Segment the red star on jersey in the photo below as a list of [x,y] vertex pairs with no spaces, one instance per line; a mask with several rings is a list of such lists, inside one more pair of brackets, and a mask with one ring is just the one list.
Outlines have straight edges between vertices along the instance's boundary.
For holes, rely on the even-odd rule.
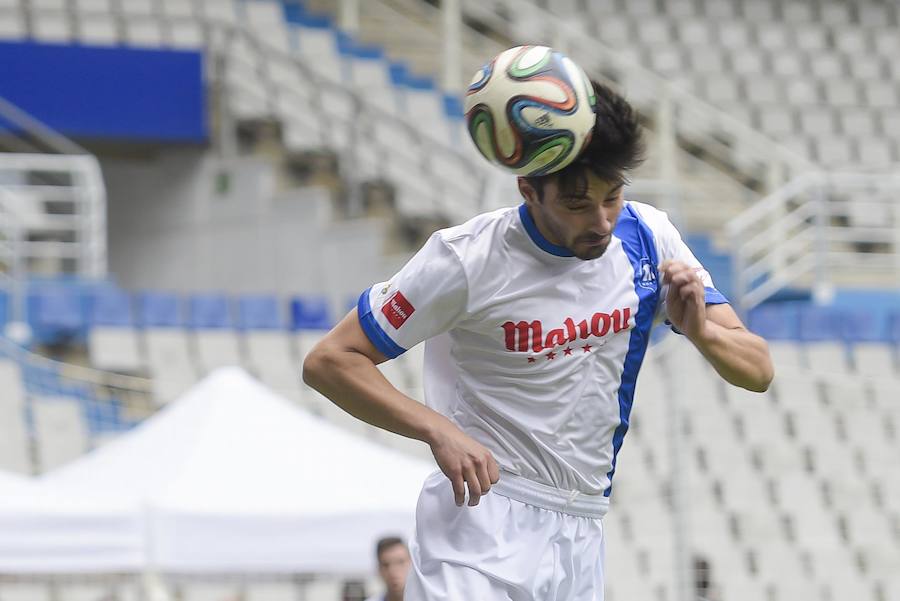
[[533,357],[528,357],[528,363],[535,363],[536,359]]
[[568,347],[563,351],[565,356],[569,356],[572,354],[573,350],[571,347]]
[[546,356],[548,360],[552,360],[555,359],[556,355],[557,354],[551,351]]
[[582,348],[584,352],[590,352],[592,347],[591,345],[587,344],[580,348]]

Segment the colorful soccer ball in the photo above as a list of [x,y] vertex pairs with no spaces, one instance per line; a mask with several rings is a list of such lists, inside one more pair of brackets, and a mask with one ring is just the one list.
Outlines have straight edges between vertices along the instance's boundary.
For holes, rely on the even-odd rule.
[[559,52],[544,46],[520,46],[503,51],[476,73],[466,93],[464,107],[468,131],[480,153],[490,161],[521,176],[543,175],[560,170],[572,162],[589,142],[595,121],[596,98],[586,73],[570,59]]

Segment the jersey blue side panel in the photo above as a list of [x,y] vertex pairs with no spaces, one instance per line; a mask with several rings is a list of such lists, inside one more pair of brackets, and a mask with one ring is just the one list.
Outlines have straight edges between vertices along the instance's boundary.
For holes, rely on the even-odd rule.
[[[604,492],[604,497],[610,497],[612,489],[612,480],[616,468],[617,456],[628,428],[638,373],[649,344],[650,332],[659,299],[658,257],[653,233],[630,205],[626,204],[621,213],[614,232],[622,242],[623,248],[633,267],[635,291],[639,299],[638,310],[635,317],[635,327],[631,332],[628,350],[625,359],[618,395],[620,414],[620,423],[614,432],[612,469],[607,474],[611,484]],[[653,277],[648,279],[646,267],[648,263]]]
[[361,294],[358,301],[357,309],[359,322],[363,330],[369,339],[373,344],[382,354],[391,359],[403,354],[406,350],[394,342],[380,326],[372,313],[371,307],[369,301],[370,287]]

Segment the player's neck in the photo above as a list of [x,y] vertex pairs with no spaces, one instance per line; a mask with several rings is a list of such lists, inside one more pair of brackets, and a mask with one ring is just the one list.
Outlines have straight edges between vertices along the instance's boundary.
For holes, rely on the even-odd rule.
[[548,242],[554,246],[564,248],[562,243],[547,227],[539,213],[539,211],[534,211],[526,203],[526,209],[539,234]]

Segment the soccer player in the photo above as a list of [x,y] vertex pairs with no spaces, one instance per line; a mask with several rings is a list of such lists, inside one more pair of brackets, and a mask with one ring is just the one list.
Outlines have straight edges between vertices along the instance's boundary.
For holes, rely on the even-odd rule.
[[[597,109],[592,141],[574,163],[555,174],[517,179],[524,204],[479,215],[461,225],[438,231],[395,276],[364,291],[357,306],[307,355],[303,379],[359,420],[429,444],[439,469],[425,481],[417,506],[416,533],[410,545],[412,564],[404,598],[408,601],[595,601],[603,599],[603,518],[608,508],[618,454],[628,427],[636,380],[654,321],[665,319],[686,337],[727,382],[755,391],[765,391],[774,375],[765,341],[747,330],[661,210],[622,198],[626,175],[642,161],[643,145],[636,116],[627,101],[596,82]],[[375,366],[425,340],[425,405],[398,392]]]

